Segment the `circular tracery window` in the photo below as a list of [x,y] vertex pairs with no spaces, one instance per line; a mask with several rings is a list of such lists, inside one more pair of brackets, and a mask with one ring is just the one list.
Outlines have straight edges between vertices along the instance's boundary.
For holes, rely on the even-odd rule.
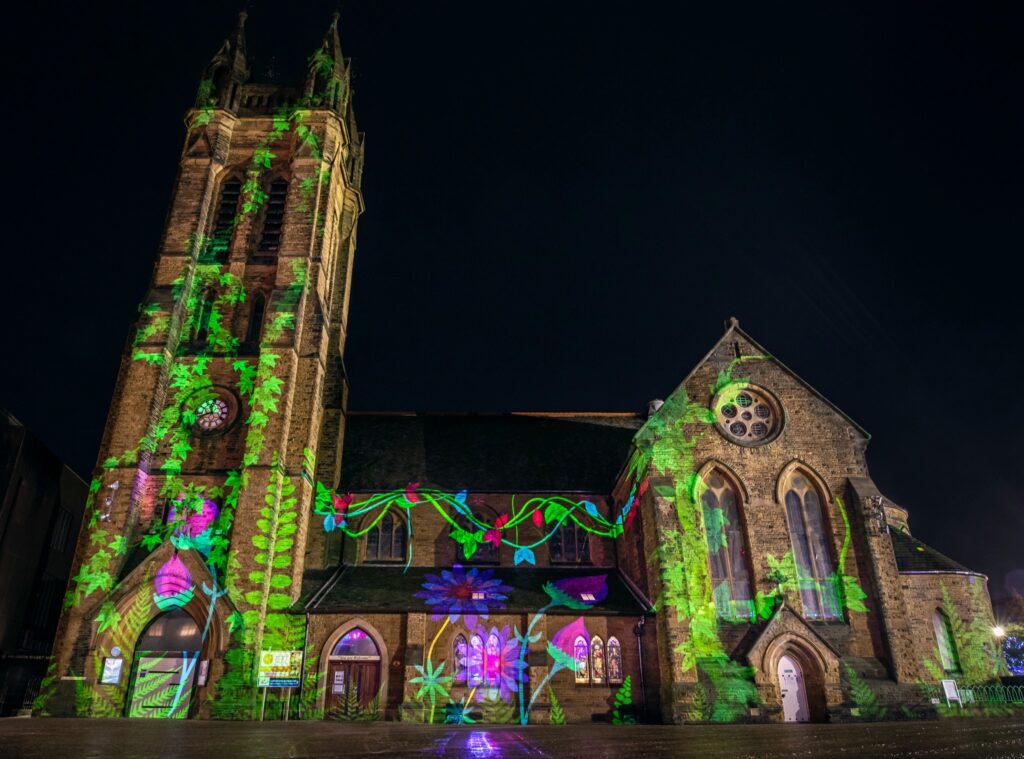
[[764,389],[744,384],[724,387],[714,398],[713,405],[719,428],[726,437],[742,445],[754,446],[763,444],[773,439],[781,429],[782,423],[781,406],[775,398]]
[[225,428],[229,418],[229,406],[222,398],[214,398],[202,402],[196,409],[196,425],[202,432],[210,432]]

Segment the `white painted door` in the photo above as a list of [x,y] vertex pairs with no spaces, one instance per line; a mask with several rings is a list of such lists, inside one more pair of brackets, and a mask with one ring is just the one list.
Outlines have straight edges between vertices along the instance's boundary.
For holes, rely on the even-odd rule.
[[784,716],[785,721],[806,722],[810,719],[803,675],[798,663],[789,656],[783,656],[780,660],[778,666],[778,677],[783,706]]

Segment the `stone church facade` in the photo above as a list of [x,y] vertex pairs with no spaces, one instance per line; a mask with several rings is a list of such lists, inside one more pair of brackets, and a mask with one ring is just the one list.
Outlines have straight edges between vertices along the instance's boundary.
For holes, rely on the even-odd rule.
[[349,61],[342,57],[335,16],[299,87],[251,82],[242,17],[203,74],[149,291],[123,355],[50,669],[37,709],[42,714],[186,718],[301,718],[511,722],[842,720],[927,712],[939,677],[985,680],[998,672],[998,658],[984,639],[993,619],[985,579],[911,537],[907,512],[880,493],[867,471],[867,433],[730,320],[720,339],[673,392],[643,413],[477,414],[349,413],[343,365],[364,147],[353,113]]

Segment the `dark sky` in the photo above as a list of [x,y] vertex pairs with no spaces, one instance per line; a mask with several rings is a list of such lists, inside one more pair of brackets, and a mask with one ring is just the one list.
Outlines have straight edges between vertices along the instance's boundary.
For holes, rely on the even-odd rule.
[[[367,134],[367,157],[347,356],[354,410],[635,410],[670,391],[718,338],[729,316],[873,434],[868,463],[883,492],[910,510],[914,534],[990,577],[998,594],[1010,572],[1024,591],[1024,406],[1020,258],[1024,248],[1024,77],[1023,12],[1007,4],[705,3],[672,9],[623,3],[406,3],[365,1],[342,5],[342,47],[354,60],[356,117]],[[134,3],[121,12],[91,4],[18,4],[3,22],[5,70],[4,364],[0,400],[83,475],[94,462],[125,336],[147,286],[183,140],[182,116],[193,99],[200,72],[235,22],[236,3]],[[316,48],[337,4],[262,2],[249,3],[248,45],[255,78],[300,76],[307,56]]]

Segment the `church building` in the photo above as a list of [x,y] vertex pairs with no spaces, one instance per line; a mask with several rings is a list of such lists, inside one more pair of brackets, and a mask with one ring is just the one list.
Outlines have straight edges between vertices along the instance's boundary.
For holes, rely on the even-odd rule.
[[730,319],[719,339],[675,388],[651,388],[665,397],[641,412],[454,414],[349,412],[344,358],[361,197],[364,139],[355,121],[350,61],[342,56],[336,15],[296,86],[260,83],[250,78],[243,15],[205,70],[187,122],[178,175],[148,290],[123,354],[50,665],[36,708],[37,714],[157,718],[393,720],[442,723],[743,722],[877,719],[931,714],[943,679],[982,684],[1001,672],[985,578],[912,537],[906,510],[880,493],[868,472],[868,433]]

